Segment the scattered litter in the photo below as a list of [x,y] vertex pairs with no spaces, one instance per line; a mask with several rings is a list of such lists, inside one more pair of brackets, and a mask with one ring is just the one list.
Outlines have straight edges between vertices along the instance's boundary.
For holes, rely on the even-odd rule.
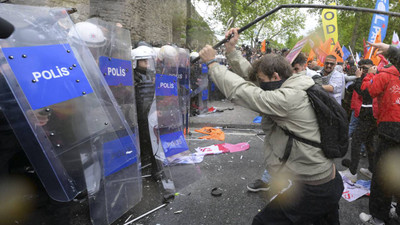
[[221,189],[217,187],[213,188],[211,191],[211,195],[217,197],[222,196],[222,189]]
[[224,132],[220,129],[212,127],[204,127],[202,128],[194,131],[201,133],[209,135],[207,136],[199,137],[199,139],[213,139],[223,141],[225,140],[225,136]]
[[131,224],[136,221],[156,211],[166,206],[167,205],[166,203],[164,204],[159,206],[154,209],[153,209],[142,215],[130,221],[125,223],[124,225],[127,225]]
[[243,155],[241,155],[240,159],[244,158],[243,157]]
[[359,180],[355,183],[352,183],[347,177],[343,176],[342,176],[344,187],[343,194],[342,192],[342,197],[349,202],[351,202],[365,195],[369,196],[370,192],[370,188],[371,182],[370,180]]
[[245,178],[243,177],[240,178],[243,180],[245,180]]
[[173,194],[167,194],[163,196],[163,203],[169,203],[173,201],[175,197],[175,195]]
[[229,160],[228,162],[232,163],[234,161]]
[[[230,153],[248,150],[250,146],[249,145],[247,142],[241,142],[243,143],[233,144],[225,143],[221,144],[213,145],[205,147],[200,148],[200,147],[195,149],[196,151],[195,155],[204,155],[217,154],[226,153],[230,152]],[[231,157],[232,159],[235,157]]]
[[262,117],[260,116],[258,116],[254,118],[253,123],[261,123]]
[[183,210],[177,210],[179,211],[175,211],[174,214],[179,214],[183,212]]
[[132,213],[125,221],[126,222],[132,217]]

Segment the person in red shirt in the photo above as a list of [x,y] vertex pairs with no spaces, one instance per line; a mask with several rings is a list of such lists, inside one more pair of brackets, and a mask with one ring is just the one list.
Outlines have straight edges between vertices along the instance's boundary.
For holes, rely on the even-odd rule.
[[[388,170],[388,165],[391,164],[391,158],[395,158],[400,152],[400,60],[400,49],[383,43],[370,44],[371,46],[379,49],[378,53],[387,53],[388,58],[393,64],[381,69],[376,74],[370,73],[364,78],[361,88],[363,90],[367,90],[372,98],[378,98],[378,112],[377,119],[379,140],[379,144],[375,156],[375,171],[373,174],[371,184],[371,192],[369,202],[369,210],[371,215],[364,213],[360,213],[360,219],[365,222],[369,222],[373,224],[390,224],[395,218],[389,218],[389,213],[393,194],[399,200],[400,192],[397,185],[392,185],[399,179],[387,179],[399,171],[395,161],[392,168]],[[396,213],[400,212],[399,204],[397,204]]]

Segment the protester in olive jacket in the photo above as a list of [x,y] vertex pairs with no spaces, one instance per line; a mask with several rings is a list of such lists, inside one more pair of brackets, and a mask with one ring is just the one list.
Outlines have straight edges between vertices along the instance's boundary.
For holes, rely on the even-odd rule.
[[[279,195],[254,218],[253,224],[310,223],[317,221],[329,214],[328,224],[339,224],[338,211],[338,204],[343,188],[342,181],[336,170],[332,160],[326,158],[321,149],[293,140],[292,150],[285,165],[280,169],[282,163],[279,159],[283,156],[288,138],[282,128],[289,130],[297,136],[320,143],[320,134],[315,113],[311,105],[305,90],[314,85],[314,81],[304,73],[292,75],[291,65],[281,56],[273,54],[267,54],[252,65],[241,56],[240,52],[235,50],[235,46],[238,40],[237,28],[229,30],[226,35],[233,33],[233,38],[225,44],[227,51],[226,57],[234,72],[229,71],[226,67],[221,66],[214,62],[216,52],[208,45],[200,51],[200,58],[209,65],[209,75],[224,95],[231,101],[261,114],[263,118],[261,125],[266,135],[265,142],[266,166],[273,179],[284,173],[289,173],[291,178],[289,188],[285,193]],[[249,78],[259,83],[260,87],[251,82],[241,77]],[[295,198],[289,200],[289,196]]]

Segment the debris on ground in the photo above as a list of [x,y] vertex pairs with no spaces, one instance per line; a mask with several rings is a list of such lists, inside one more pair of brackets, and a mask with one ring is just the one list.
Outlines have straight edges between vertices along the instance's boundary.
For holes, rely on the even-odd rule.
[[207,136],[199,137],[199,139],[213,139],[223,141],[225,140],[225,133],[220,129],[212,127],[203,127],[203,128],[195,130],[195,131],[200,133],[207,134]]

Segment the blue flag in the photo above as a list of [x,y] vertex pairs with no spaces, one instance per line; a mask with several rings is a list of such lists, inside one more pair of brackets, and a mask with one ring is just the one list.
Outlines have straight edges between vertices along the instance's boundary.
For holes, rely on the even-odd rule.
[[[373,16],[369,34],[368,41],[372,43],[374,43],[376,36],[378,33],[379,29],[381,29],[381,40],[383,41],[385,38],[388,24],[389,16],[380,14],[374,14]],[[375,9],[377,10],[384,11],[389,11],[389,1],[385,0],[377,0],[376,3]]]
[[347,50],[347,49],[343,44],[342,48],[343,54],[343,60],[346,60],[351,54],[349,50]]

